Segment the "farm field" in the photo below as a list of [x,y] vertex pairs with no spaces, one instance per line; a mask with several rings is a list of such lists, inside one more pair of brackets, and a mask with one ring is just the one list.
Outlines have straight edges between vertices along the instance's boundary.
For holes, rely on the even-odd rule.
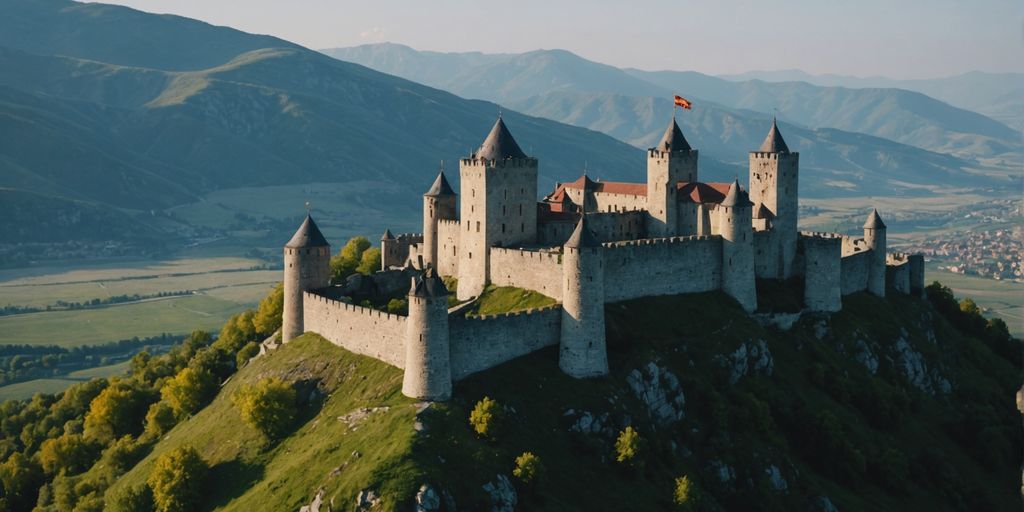
[[0,386],[0,401],[12,399],[27,399],[38,393],[57,393],[76,383],[85,381],[98,377],[105,377],[125,373],[129,367],[129,362],[125,361],[117,364],[92,368],[73,372],[62,378],[55,378],[39,379],[2,386]]
[[1024,284],[1005,280],[1001,281],[975,276],[953,273],[937,269],[934,263],[928,263],[926,267],[926,283],[930,283],[936,280],[952,289],[957,298],[971,298],[981,307],[987,310],[985,314],[993,314],[1003,319],[1007,324],[1012,334],[1018,337],[1024,336]]

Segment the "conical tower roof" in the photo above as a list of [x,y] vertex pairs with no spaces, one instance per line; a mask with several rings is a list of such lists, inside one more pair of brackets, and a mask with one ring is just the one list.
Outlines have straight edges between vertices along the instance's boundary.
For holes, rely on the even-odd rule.
[[778,128],[775,118],[773,118],[771,127],[767,136],[758,150],[758,152],[775,153],[790,153],[789,149],[784,140]]
[[501,160],[509,158],[526,158],[525,154],[520,148],[514,139],[500,116],[499,117],[489,134],[475,154],[476,158],[488,160]]
[[395,238],[393,234],[391,233],[389,229],[386,229],[384,233],[381,238],[382,241],[387,240],[394,240]]
[[600,242],[592,232],[587,225],[586,215],[582,215],[574,231],[570,237],[563,246],[573,248],[597,247],[601,246]]
[[692,150],[691,146],[687,142],[673,116],[660,142],[653,148],[663,152],[688,152]]
[[730,207],[736,207],[753,206],[753,204],[750,200],[747,192],[743,191],[737,178],[731,185],[727,194],[720,205]]
[[414,277],[412,283],[410,295],[418,297],[443,297],[449,295],[449,292],[444,284],[443,280],[438,277],[434,269],[430,266],[421,277]]
[[880,217],[876,209],[873,208],[866,221],[863,227],[866,229],[885,229],[886,226]]
[[423,195],[432,197],[443,196],[454,196],[455,194],[445,176],[444,172],[440,171],[437,177],[428,191]]
[[307,213],[306,218],[285,247],[290,248],[330,247],[329,244],[309,214]]

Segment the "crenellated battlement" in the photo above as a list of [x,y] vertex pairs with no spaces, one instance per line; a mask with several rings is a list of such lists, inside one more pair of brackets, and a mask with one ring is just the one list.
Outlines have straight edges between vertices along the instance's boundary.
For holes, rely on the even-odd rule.
[[498,320],[510,318],[530,316],[558,310],[561,311],[561,304],[554,304],[549,306],[494,314],[480,315],[469,315],[458,317],[453,317],[452,322],[470,321],[469,322]]
[[471,157],[459,159],[461,164],[467,166],[484,166],[494,168],[517,167],[537,167],[538,161],[535,157],[495,159],[488,159]]
[[688,236],[665,237],[657,238],[648,238],[636,240],[629,240],[603,243],[601,246],[607,249],[615,249],[629,247],[676,244],[697,242],[702,241],[719,240],[723,237],[719,235],[690,235]]

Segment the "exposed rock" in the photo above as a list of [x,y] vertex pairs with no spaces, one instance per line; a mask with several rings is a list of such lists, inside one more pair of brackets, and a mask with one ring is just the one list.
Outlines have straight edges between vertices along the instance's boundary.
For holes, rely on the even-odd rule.
[[879,365],[878,357],[868,344],[863,339],[858,339],[855,344],[855,348],[854,359],[861,364],[873,375],[877,373]]
[[[299,512],[320,512],[323,504],[324,489],[319,489],[313,500],[309,505],[305,505],[299,508]],[[329,511],[329,507],[327,510]]]
[[599,434],[608,437],[614,436],[615,430],[609,419],[609,413],[603,413],[598,417],[587,411],[580,411],[576,421],[570,426],[569,430],[575,432],[587,434]]
[[441,503],[440,497],[434,488],[427,484],[422,484],[415,497],[415,512],[439,512]]
[[759,324],[766,327],[775,327],[783,331],[789,331],[802,316],[802,311],[794,313],[757,313],[750,316]]
[[830,331],[828,320],[823,318],[816,321],[813,327],[814,329],[814,335],[816,339],[820,341],[825,339],[828,335]]
[[774,369],[774,361],[766,342],[762,339],[755,342],[747,342],[742,344],[733,353],[723,356],[716,356],[716,361],[721,365],[727,368],[729,372],[729,380],[731,384],[736,384],[745,376],[753,374],[761,374],[767,376],[772,376]]
[[627,382],[637,398],[646,405],[649,415],[654,422],[660,425],[666,425],[681,420],[685,417],[685,398],[676,376],[664,368],[658,367],[655,363],[651,362],[641,369],[634,369],[627,377]]
[[380,503],[380,499],[373,490],[365,489],[358,494],[356,502],[356,510],[360,512],[369,511]]
[[383,407],[363,408],[359,408],[338,418],[338,420],[346,424],[350,429],[355,430],[357,429],[360,422],[361,422],[371,414],[379,412],[385,412],[389,410],[389,406],[381,406]]
[[491,505],[491,512],[513,512],[518,501],[516,491],[508,478],[504,475],[496,475],[496,481],[487,483],[483,487],[484,491],[489,494]]
[[770,484],[775,491],[784,492],[788,490],[788,483],[783,476],[779,468],[773,464],[765,468],[765,472],[769,479]]
[[710,461],[712,473],[716,476],[720,483],[726,484],[736,479],[735,469],[731,466],[719,460],[715,459]]
[[838,510],[828,497],[824,496],[819,496],[813,500],[813,509],[819,512],[839,512]]
[[934,394],[935,391],[930,378],[928,368],[923,355],[912,347],[905,337],[901,336],[894,345],[894,349],[896,357],[894,362],[896,366],[913,386],[929,394]]

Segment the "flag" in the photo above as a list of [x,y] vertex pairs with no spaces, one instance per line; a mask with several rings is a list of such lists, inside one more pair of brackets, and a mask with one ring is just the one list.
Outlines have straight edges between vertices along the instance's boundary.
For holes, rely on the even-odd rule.
[[685,109],[692,109],[692,105],[690,101],[678,95],[674,95],[674,105],[682,107]]

